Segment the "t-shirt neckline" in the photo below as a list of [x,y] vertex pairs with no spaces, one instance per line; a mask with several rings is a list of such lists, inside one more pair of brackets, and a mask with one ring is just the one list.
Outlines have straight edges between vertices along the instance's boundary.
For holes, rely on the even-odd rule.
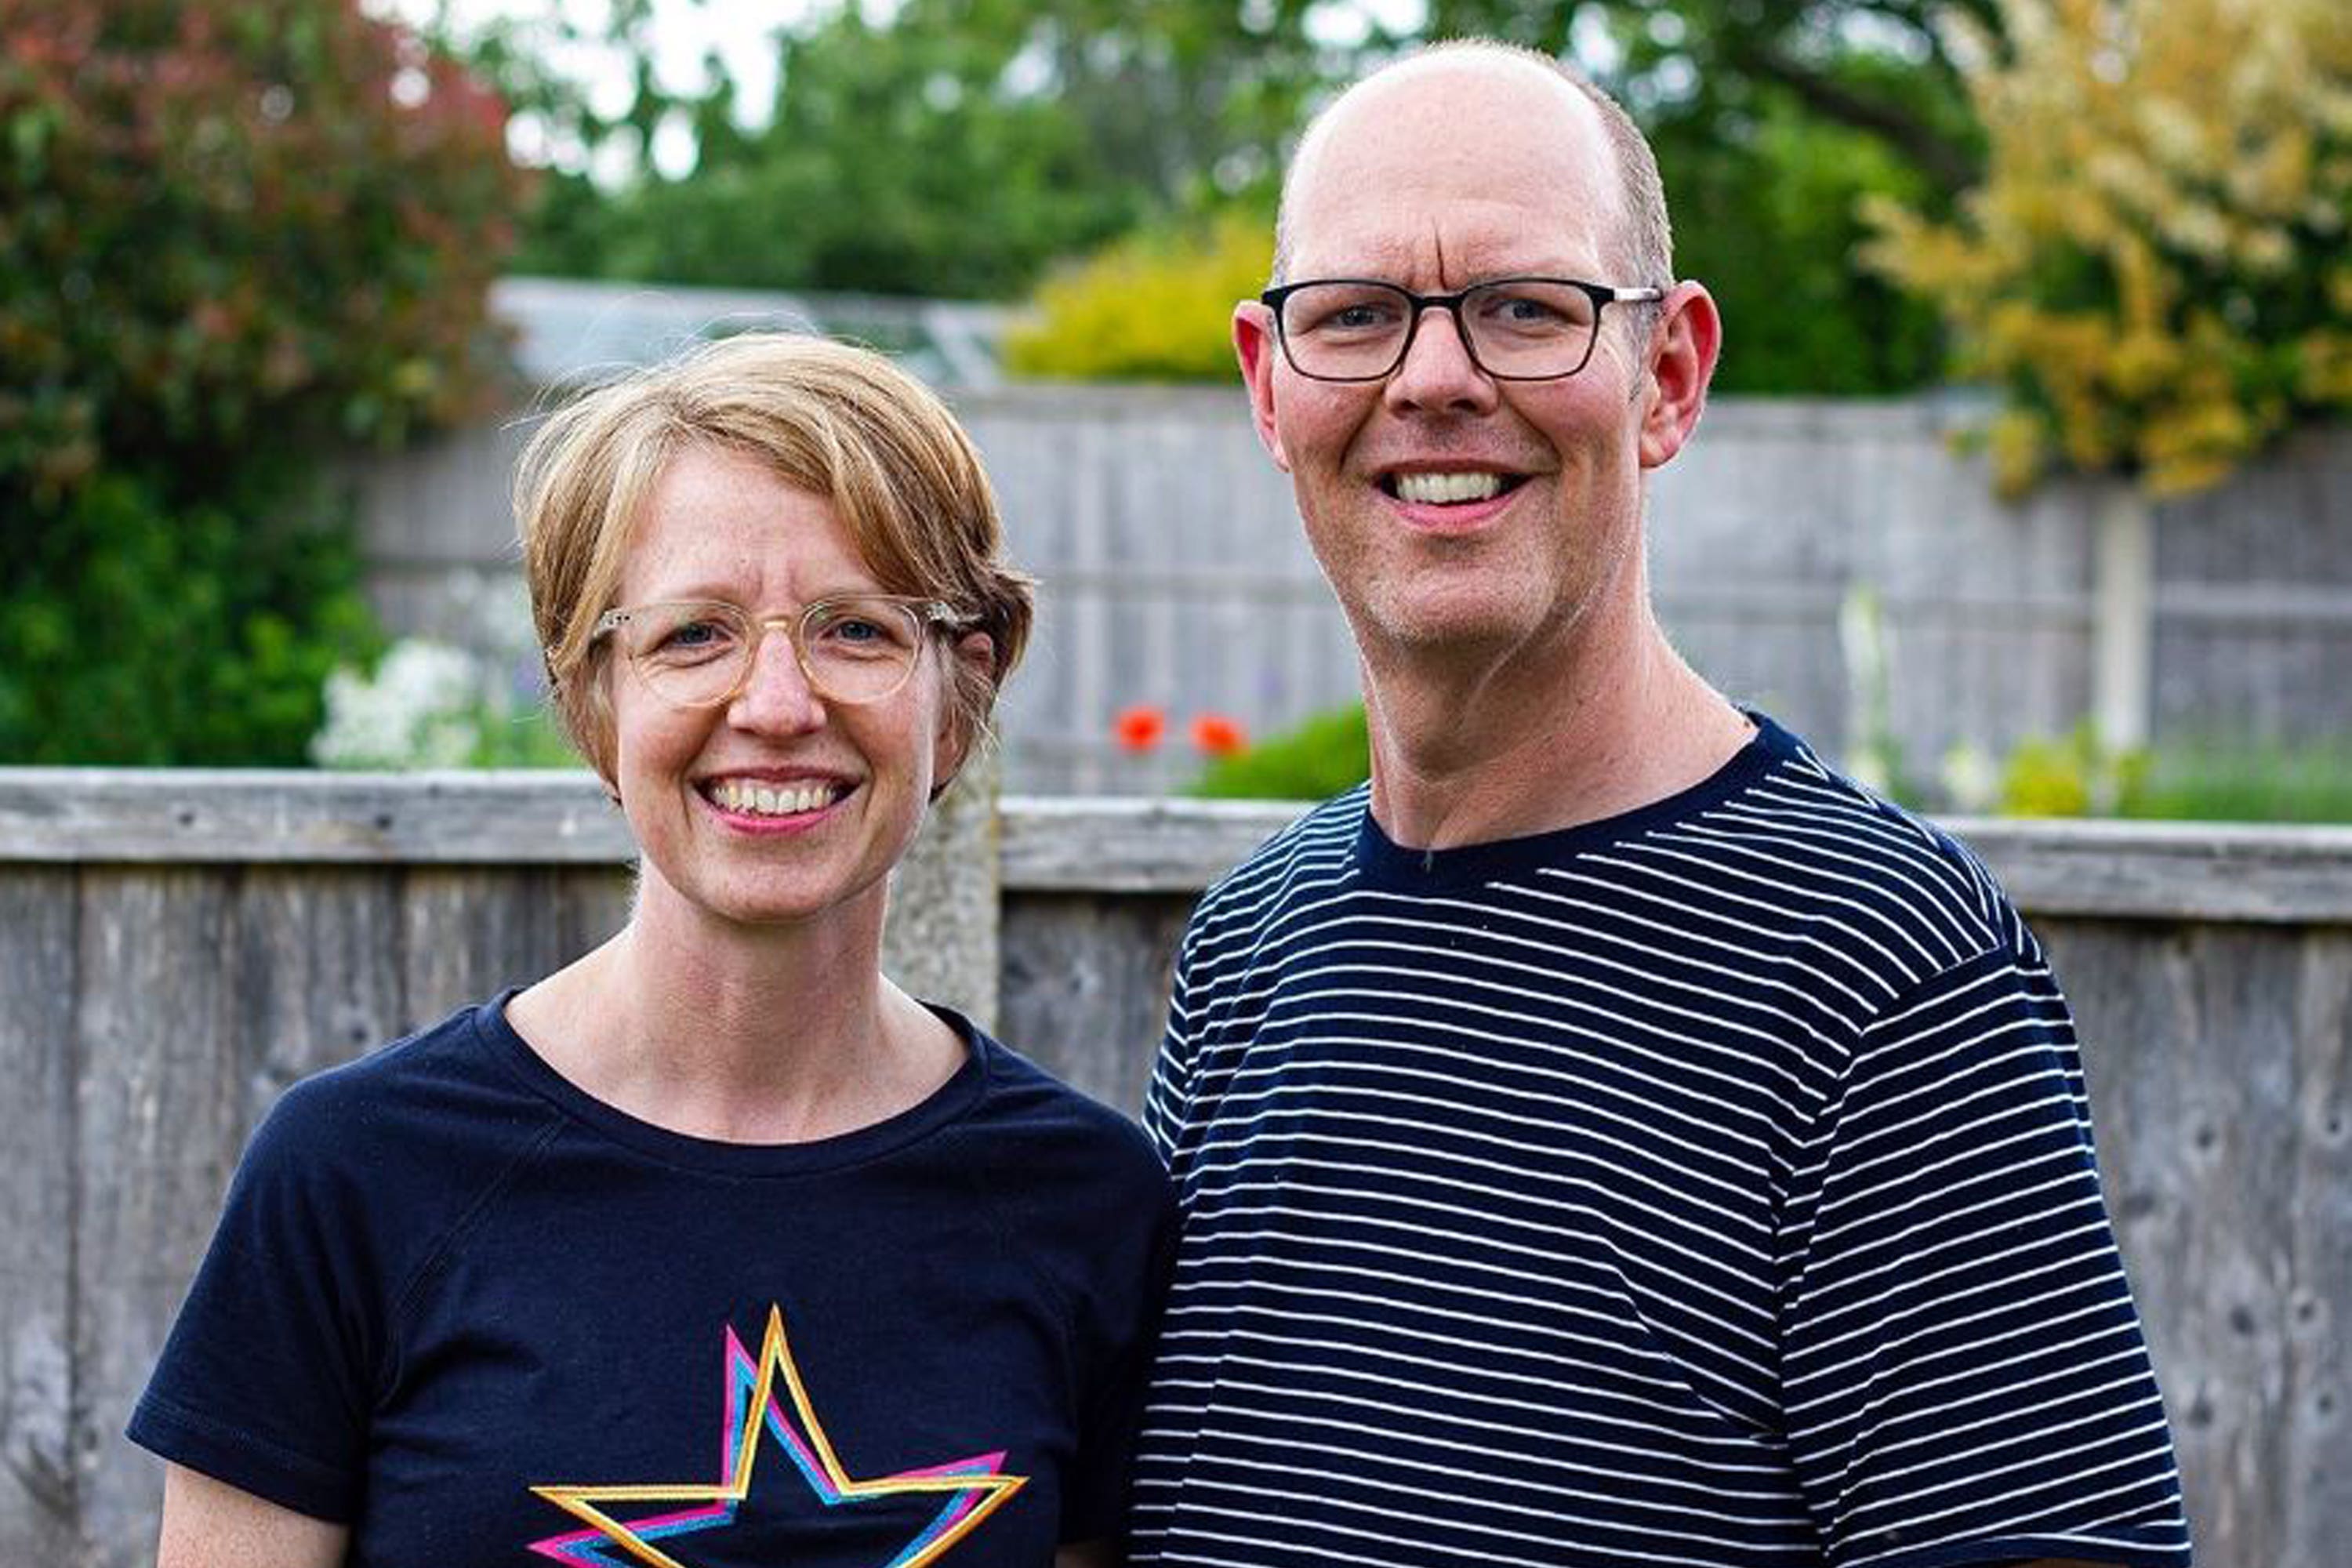
[[556,1070],[520,1035],[506,1017],[506,1005],[521,988],[514,986],[476,1008],[469,1021],[478,1040],[531,1091],[551,1103],[567,1118],[623,1146],[668,1166],[732,1176],[799,1176],[832,1171],[876,1160],[912,1145],[965,1115],[981,1099],[989,1079],[994,1043],[969,1019],[950,1008],[925,1003],[956,1035],[964,1047],[964,1058],[947,1082],[913,1106],[874,1123],[824,1139],[787,1143],[744,1143],[698,1137],[643,1121],[590,1094]]
[[1664,798],[1609,817],[1540,833],[1440,849],[1411,848],[1392,841],[1373,817],[1368,785],[1361,795],[1361,816],[1354,848],[1358,872],[1366,884],[1391,891],[1424,892],[1476,884],[1609,847],[1712,806],[1751,786],[1775,765],[1801,754],[1801,743],[1769,717],[1751,710],[1742,710],[1756,727],[1756,733],[1715,773]]

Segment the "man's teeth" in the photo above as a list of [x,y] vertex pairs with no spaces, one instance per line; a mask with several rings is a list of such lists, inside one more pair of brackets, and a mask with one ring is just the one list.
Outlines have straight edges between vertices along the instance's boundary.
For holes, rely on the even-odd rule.
[[712,801],[723,809],[767,816],[786,816],[815,811],[830,804],[834,796],[832,786],[820,784],[776,786],[725,780],[710,791]]
[[1397,475],[1396,489],[1399,499],[1412,503],[1445,504],[1481,500],[1494,497],[1504,489],[1501,476],[1486,472],[1432,473],[1421,472]]

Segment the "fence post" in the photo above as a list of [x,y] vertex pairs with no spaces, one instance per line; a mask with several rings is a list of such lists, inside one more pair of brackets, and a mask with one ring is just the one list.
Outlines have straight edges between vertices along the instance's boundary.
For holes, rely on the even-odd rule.
[[2099,745],[2111,752],[2144,746],[2149,738],[2155,576],[2152,509],[2142,490],[2126,480],[2097,480],[2095,594],[2093,714]]
[[990,746],[972,757],[953,788],[934,805],[917,841],[893,873],[882,960],[886,973],[908,994],[952,1006],[992,1031],[999,1006],[1000,913],[999,754]]

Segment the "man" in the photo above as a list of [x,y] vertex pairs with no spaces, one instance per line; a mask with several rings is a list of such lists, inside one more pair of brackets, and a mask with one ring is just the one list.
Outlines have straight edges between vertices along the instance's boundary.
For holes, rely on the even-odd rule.
[[1137,1476],[1134,1553],[1140,1563],[1446,1565],[2188,1563],[2189,1549],[2168,1430],[2098,1187],[2069,1015],[2034,938],[1968,851],[1832,773],[1798,740],[1719,696],[1675,655],[1651,613],[1643,561],[1643,481],[1693,434],[1718,349],[1718,318],[1704,288],[1672,279],[1664,209],[1648,150],[1614,104],[1540,57],[1475,44],[1427,51],[1360,82],[1311,127],[1289,172],[1269,293],[1236,309],[1234,336],[1261,438],[1293,479],[1306,529],[1359,640],[1371,732],[1371,784],[1308,815],[1207,894],[1188,930],[1146,1120],[1181,1186],[1187,1219]]

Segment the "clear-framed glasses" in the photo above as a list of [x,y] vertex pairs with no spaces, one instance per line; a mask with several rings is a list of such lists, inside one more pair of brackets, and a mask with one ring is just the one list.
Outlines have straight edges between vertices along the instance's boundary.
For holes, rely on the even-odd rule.
[[1273,313],[1282,351],[1294,370],[1309,378],[1337,383],[1384,380],[1403,363],[1424,313],[1434,307],[1449,311],[1470,360],[1488,377],[1507,381],[1542,381],[1573,376],[1590,362],[1603,309],[1612,303],[1653,302],[1664,299],[1663,289],[1613,287],[1559,278],[1520,277],[1492,279],[1452,294],[1418,294],[1384,280],[1346,279],[1307,280],[1269,289],[1259,297]]
[[825,700],[854,705],[881,701],[903,688],[917,666],[931,626],[956,627],[967,619],[935,598],[862,593],[824,598],[792,615],[761,618],[731,603],[703,600],[666,601],[609,610],[595,623],[591,641],[612,637],[631,669],[653,695],[677,708],[705,708],[730,702],[750,684],[758,647],[771,629],[786,633],[811,689]]

